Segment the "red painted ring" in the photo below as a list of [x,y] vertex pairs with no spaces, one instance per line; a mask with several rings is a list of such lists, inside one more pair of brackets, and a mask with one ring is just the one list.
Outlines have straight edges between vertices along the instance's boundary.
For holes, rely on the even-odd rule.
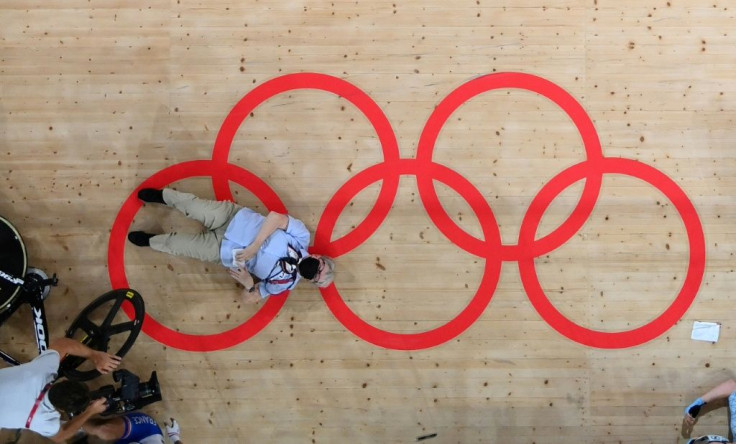
[[[553,328],[565,336],[581,344],[594,347],[611,349],[631,347],[645,343],[661,335],[679,320],[693,302],[703,278],[705,263],[705,242],[702,227],[695,209],[683,191],[668,177],[654,168],[633,160],[614,158],[606,158],[602,165],[604,173],[623,174],[643,180],[654,186],[669,198],[682,218],[690,244],[689,264],[686,276],[680,291],[671,305],[657,317],[645,325],[628,331],[616,332],[602,332],[583,327],[569,320],[554,307],[546,296],[537,277],[533,257],[521,258],[518,263],[522,282],[529,299],[542,318]],[[534,199],[522,222],[519,237],[519,245],[527,245],[532,243],[542,215],[554,198],[572,184],[586,177],[587,164],[581,163],[563,171],[546,184]]]

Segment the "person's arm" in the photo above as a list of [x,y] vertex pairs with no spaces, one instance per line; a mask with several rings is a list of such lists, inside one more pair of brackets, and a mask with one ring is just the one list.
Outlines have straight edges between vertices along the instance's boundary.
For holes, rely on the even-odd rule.
[[104,352],[93,350],[80,342],[69,338],[60,338],[51,342],[49,348],[58,351],[61,360],[67,355],[72,355],[88,359],[92,361],[99,372],[105,374],[115,369],[121,363],[121,358]]
[[289,219],[287,215],[271,211],[265,218],[253,242],[242,251],[236,255],[236,260],[245,262],[256,254],[263,243],[278,229],[285,230],[288,228]]
[[685,421],[690,424],[694,422],[702,406],[717,399],[728,398],[736,389],[736,380],[730,379],[718,385],[697,399],[685,409]]
[[259,290],[255,284],[252,290],[245,289],[243,293],[243,298],[244,302],[251,304],[255,304],[259,302],[264,299],[261,295]]
[[104,412],[107,408],[106,403],[107,402],[105,398],[100,398],[95,400],[86,408],[84,412],[74,417],[69,421],[63,424],[57,434],[50,438],[53,441],[57,443],[62,443],[70,438],[94,415]]
[[261,300],[261,296],[253,277],[245,268],[232,268],[227,271],[233,278],[244,286],[243,298],[246,303],[256,303]]
[[728,398],[730,394],[736,391],[736,380],[730,379],[715,387],[702,396],[701,398],[705,403],[713,401],[719,399]]

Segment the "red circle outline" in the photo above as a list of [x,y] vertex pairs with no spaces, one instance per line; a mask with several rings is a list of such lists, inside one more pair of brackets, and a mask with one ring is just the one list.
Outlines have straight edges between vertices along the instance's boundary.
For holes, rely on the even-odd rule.
[[[131,193],[124,203],[113,225],[110,235],[108,254],[108,272],[113,289],[130,287],[125,270],[124,255],[127,233],[135,216],[142,206],[137,197],[138,190],[145,188],[162,188],[176,181],[192,177],[211,176],[224,173],[220,166],[208,160],[200,160],[180,163],[166,168],[154,174]],[[286,301],[288,292],[281,297],[270,298],[255,315],[239,326],[218,334],[202,335],[185,334],[171,329],[163,325],[147,313],[143,321],[142,331],[163,344],[183,350],[194,351],[212,351],[230,347],[245,341],[259,332],[274,318]],[[237,166],[229,164],[225,172],[230,179],[254,193],[268,208],[275,211],[286,212],[283,204],[275,193],[260,178]],[[123,307],[128,316],[134,315],[127,303]]]
[[[380,108],[369,96],[349,82],[328,75],[309,73],[282,75],[257,87],[244,96],[232,109],[223,123],[216,139],[212,159],[186,162],[171,166],[156,173],[137,187],[125,201],[113,225],[108,248],[108,270],[112,288],[129,288],[125,273],[124,254],[126,236],[135,215],[142,205],[137,199],[138,190],[149,187],[161,188],[179,180],[191,177],[211,176],[216,199],[233,200],[229,184],[231,180],[248,189],[257,196],[262,195],[261,201],[271,210],[286,213],[285,207],[278,197],[266,183],[248,171],[228,162],[229,150],[235,135],[241,124],[257,106],[275,95],[297,89],[316,89],[333,93],[353,103],[366,117],[373,126],[380,141],[386,162],[397,162],[399,158],[398,146],[390,124]],[[206,335],[195,335],[180,333],[162,325],[147,313],[141,330],[154,339],[166,345],[188,351],[213,351],[228,348],[243,342],[258,333],[275,317],[285,303],[288,292],[276,298],[272,298],[249,320],[237,327],[221,333]],[[374,232],[377,226],[371,226],[371,221],[380,217],[380,211],[387,213],[391,204],[384,208],[374,208],[366,219],[352,232],[341,238],[342,243],[357,245],[356,235]],[[394,181],[386,181],[379,195],[382,200],[388,198],[392,201],[398,187],[398,175]]]
[[[500,276],[501,264],[500,250],[501,242],[499,229],[492,211],[480,192],[462,176],[447,167],[434,163],[426,165],[410,159],[404,159],[389,173],[398,175],[409,174],[416,175],[431,174],[433,178],[439,180],[459,193],[472,208],[481,224],[484,235],[487,254],[482,278],[477,291],[467,306],[454,318],[442,326],[420,333],[395,333],[382,330],[365,322],[350,309],[340,294],[334,283],[321,291],[326,304],[341,324],[363,340],[387,348],[401,350],[414,350],[432,347],[453,339],[472,325],[483,312],[491,300]],[[371,168],[371,174],[356,175],[338,190],[330,203],[341,210],[360,191],[381,178],[375,173],[381,168]],[[334,220],[324,221],[324,215],[318,226],[334,227],[339,212],[334,215]],[[435,211],[431,204],[424,204],[429,213]],[[327,231],[319,239],[329,239],[331,232]],[[314,245],[328,251],[328,245]]]
[[[557,248],[571,238],[580,228],[592,211],[601,186],[602,176],[596,167],[603,157],[599,138],[592,122],[582,106],[568,93],[557,85],[540,77],[523,73],[509,72],[485,75],[469,81],[452,91],[435,109],[429,118],[421,135],[417,151],[417,161],[427,161],[432,159],[434,148],[441,129],[449,118],[458,108],[469,100],[483,93],[499,89],[519,89],[536,93],[556,104],[571,120],[580,134],[590,170],[580,199],[572,215],[555,230],[522,251],[518,245],[503,245],[502,252],[504,260],[517,260],[530,254],[543,255]],[[440,203],[430,176],[421,176],[418,180],[418,188],[423,201],[429,201],[438,211],[432,214],[432,220],[440,227],[454,227],[444,233],[447,238],[454,242],[462,244],[464,249],[480,257],[485,257],[484,246],[479,240],[471,241],[471,236],[455,225]]]
[[[316,73],[295,73],[281,76],[270,80],[258,86],[240,100],[226,118],[216,139],[212,159],[215,163],[226,164],[232,142],[239,127],[255,108],[276,95],[295,90],[310,89],[332,93],[352,103],[368,120],[378,137],[384,158],[383,166],[389,169],[397,163],[400,159],[397,141],[392,127],[382,110],[366,93],[347,81],[328,75]],[[377,220],[383,220],[388,212],[398,189],[398,176],[392,176],[383,183],[377,199],[378,203],[357,227],[337,241],[319,238],[319,233],[328,231],[327,227],[317,227],[314,243],[326,246],[330,248],[319,252],[336,257],[351,250],[364,241],[378,228]],[[213,182],[216,196],[221,199],[231,198],[227,180],[216,178]],[[336,210],[328,204],[324,211],[329,215]]]
[[[705,266],[705,240],[701,224],[694,207],[685,194],[671,179],[657,169],[633,160],[616,158],[605,158],[602,166],[603,172],[628,175],[642,180],[654,186],[669,198],[682,218],[690,244],[689,264],[686,276],[680,291],[671,305],[659,316],[643,326],[622,332],[604,332],[585,328],[569,320],[556,309],[546,296],[537,277],[533,256],[521,258],[518,262],[521,279],[528,297],[540,316],[553,328],[563,335],[581,344],[601,348],[625,348],[642,344],[657,337],[666,331],[682,317],[694,300],[703,277]],[[519,245],[527,245],[532,242],[544,211],[556,196],[569,186],[585,177],[586,163],[580,163],[563,171],[546,184],[536,196],[522,222],[519,237]]]

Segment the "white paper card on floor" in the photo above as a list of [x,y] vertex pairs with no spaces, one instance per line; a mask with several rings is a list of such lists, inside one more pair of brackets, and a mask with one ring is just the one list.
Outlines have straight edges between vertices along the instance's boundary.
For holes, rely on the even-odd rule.
[[720,330],[720,323],[708,322],[695,321],[692,330],[691,339],[696,340],[705,341],[714,343],[718,341]]

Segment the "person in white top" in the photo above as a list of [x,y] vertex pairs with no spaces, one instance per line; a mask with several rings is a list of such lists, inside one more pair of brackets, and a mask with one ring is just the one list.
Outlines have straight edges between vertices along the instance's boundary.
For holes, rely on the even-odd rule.
[[272,211],[265,216],[229,201],[218,201],[203,199],[189,193],[184,193],[168,188],[161,189],[145,188],[139,191],[138,196],[143,202],[164,204],[203,224],[208,229],[203,232],[192,234],[178,232],[161,234],[133,231],[128,234],[129,241],[135,245],[174,255],[185,256],[208,262],[219,263],[228,268],[231,276],[245,287],[244,300],[253,304],[270,296],[278,295],[292,289],[303,278],[322,288],[329,286],[334,278],[334,262],[330,257],[308,253],[310,234],[303,222],[291,216]]
[[62,397],[65,402],[70,401],[66,395],[68,386],[80,385],[86,389],[83,384],[72,381],[64,381],[56,382],[60,361],[67,355],[82,357],[91,360],[99,372],[105,374],[117,368],[121,361],[120,357],[92,349],[74,340],[67,338],[62,338],[52,342],[47,350],[28,363],[0,370],[0,428],[17,429],[29,429],[59,443],[73,436],[89,418],[106,410],[106,400],[102,398],[88,402],[83,412],[64,424],[61,423],[60,407],[49,399]]

